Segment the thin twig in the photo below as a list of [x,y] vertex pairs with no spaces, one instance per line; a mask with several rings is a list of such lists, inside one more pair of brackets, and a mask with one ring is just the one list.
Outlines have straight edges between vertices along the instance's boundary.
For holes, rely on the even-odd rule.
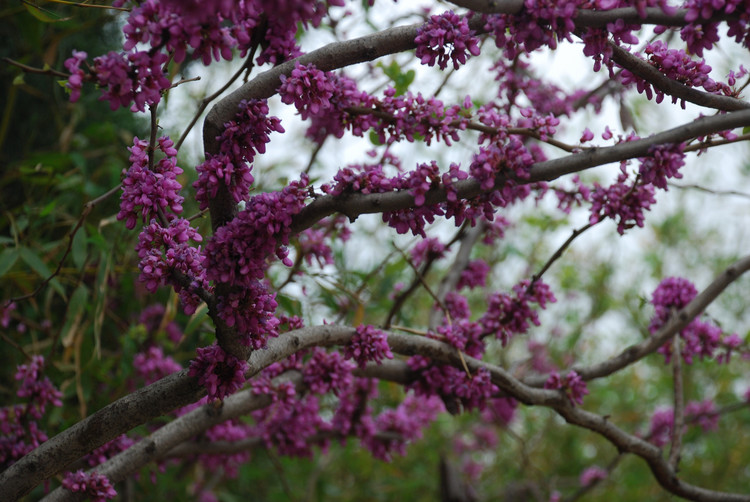
[[43,280],[41,284],[33,291],[27,294],[9,299],[4,306],[6,306],[12,302],[18,302],[35,296],[54,278],[59,274],[65,261],[72,250],[73,240],[76,234],[83,224],[86,218],[97,204],[108,198],[115,193],[121,188],[122,184],[119,184],[102,195],[90,201],[85,204],[81,215],[73,228],[68,234],[68,244],[64,253],[55,270],[50,276]]
[[668,463],[675,472],[677,472],[681,454],[683,429],[685,418],[684,400],[683,379],[681,361],[680,334],[675,334],[672,343],[672,357],[674,400],[673,425],[670,451]]

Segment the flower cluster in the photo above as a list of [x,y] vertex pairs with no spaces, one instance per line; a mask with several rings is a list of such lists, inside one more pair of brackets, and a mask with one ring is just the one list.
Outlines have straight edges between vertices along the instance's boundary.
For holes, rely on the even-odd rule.
[[679,171],[684,164],[684,144],[679,144],[675,145],[659,145],[651,148],[650,151],[651,156],[640,159],[639,173],[644,183],[650,183],[659,188],[667,190],[667,179],[672,178],[679,179],[683,177]]
[[607,470],[597,466],[592,466],[585,469],[580,475],[579,482],[582,487],[587,487],[598,481],[603,480],[607,478],[608,474]]
[[[141,273],[139,278],[150,292],[155,292],[161,285],[172,284],[180,296],[185,312],[189,315],[195,311],[202,300],[193,292],[198,289],[208,290],[210,288],[206,275],[203,256],[200,247],[191,246],[189,241],[202,242],[202,236],[183,218],[176,218],[171,220],[167,227],[163,227],[155,221],[145,227],[139,235],[139,241],[136,247],[140,260],[139,267]],[[191,284],[186,288],[174,278],[174,273],[181,273],[190,278]]]
[[198,377],[199,383],[207,389],[209,400],[222,399],[240,389],[245,384],[245,373],[248,368],[248,363],[227,353],[217,344],[202,348],[198,348],[196,358],[190,362],[189,373],[190,377]]
[[[203,454],[199,455],[199,460],[208,471],[214,472],[220,469],[230,478],[236,478],[239,473],[239,467],[250,460],[250,451],[245,450],[232,453],[216,454]],[[251,428],[249,425],[237,420],[230,420],[216,425],[207,430],[204,435],[206,440],[212,443],[222,441],[233,443],[250,437]]]
[[313,437],[316,433],[330,430],[330,425],[325,423],[320,416],[319,402],[317,396],[310,394],[297,399],[292,385],[287,383],[282,385],[288,389],[284,394],[284,398],[275,400],[270,407],[253,413],[257,424],[252,430],[253,435],[262,437],[267,448],[276,450],[280,454],[289,456],[308,457],[312,456]]
[[292,218],[303,206],[307,193],[308,178],[303,174],[301,182],[294,182],[280,192],[259,194],[248,201],[244,209],[231,221],[217,230],[205,248],[206,264],[209,279],[236,286],[249,287],[259,280],[263,279],[267,265],[266,258],[273,253],[288,266],[293,265],[288,258],[288,250],[283,246],[288,244],[289,235]]
[[[591,202],[591,190],[581,182],[579,175],[575,175],[571,179],[574,185],[574,190],[565,190],[557,188],[554,189],[556,195],[558,199],[558,209],[569,215],[573,206],[581,206],[585,202]],[[590,131],[586,130],[591,134]]]
[[4,469],[37,447],[48,439],[46,433],[40,429],[36,421],[41,419],[45,413],[48,405],[62,406],[62,394],[44,374],[44,358],[40,356],[32,356],[31,361],[27,364],[18,365],[15,378],[20,384],[16,394],[27,401],[26,405],[18,404],[12,406],[0,407],[0,469]]
[[[418,375],[418,379],[408,386],[418,395],[423,396],[438,395],[447,403],[460,404],[464,409],[469,410],[477,408],[483,409],[487,400],[499,391],[498,387],[494,385],[491,381],[489,372],[484,368],[480,368],[475,374],[469,375],[464,371],[449,365],[432,364],[429,359],[423,356],[417,355],[410,358],[408,362],[409,368]],[[457,407],[456,412],[461,411]]]
[[498,398],[488,399],[481,414],[482,418],[485,423],[494,423],[503,426],[508,426],[516,415],[516,410],[518,406],[518,403],[515,399],[507,397],[500,397]]
[[352,372],[354,365],[337,352],[327,352],[323,349],[319,348],[314,348],[311,359],[305,365],[303,371],[303,381],[309,388],[313,392],[317,394],[324,394],[328,392],[338,393],[340,389],[349,387],[352,382]]
[[[689,402],[685,408],[685,429],[690,425],[697,425],[705,432],[715,430],[718,426],[719,414],[713,401],[709,400],[705,400],[700,402],[694,401]],[[663,408],[655,411],[651,417],[650,428],[647,438],[654,445],[661,447],[669,443],[673,434],[674,422],[674,411],[670,408]]]
[[117,493],[112,484],[106,476],[97,472],[85,472],[82,470],[77,470],[79,471],[66,473],[63,478],[62,483],[63,488],[71,492],[84,494],[96,502],[103,502],[111,499],[115,497]]
[[[716,350],[722,343],[728,347],[727,357],[719,356],[719,362],[728,362],[732,346],[736,346],[735,336],[731,335],[726,337],[722,341],[722,330],[713,323],[695,318],[679,333],[682,340],[680,352],[683,358],[688,364],[692,363],[694,357],[709,358],[714,356]],[[653,293],[651,302],[654,306],[655,314],[649,325],[650,333],[655,334],[668,323],[674,314],[689,304],[697,295],[697,291],[694,285],[686,279],[674,277],[669,277],[662,280]],[[672,351],[672,343],[666,342],[658,351],[664,355],[667,362],[671,359]]]
[[491,267],[482,259],[477,259],[470,261],[461,273],[459,280],[456,286],[459,290],[465,287],[472,289],[478,287],[484,287]]
[[381,363],[383,359],[392,359],[393,355],[387,342],[387,337],[385,333],[370,325],[360,325],[356,327],[356,333],[352,338],[349,344],[345,347],[344,356],[347,359],[353,359],[359,368],[363,368],[369,362]]
[[547,303],[557,301],[548,285],[540,280],[536,281],[532,284],[529,280],[524,280],[513,287],[514,296],[504,293],[492,293],[488,299],[488,307],[486,312],[479,321],[485,333],[494,334],[505,346],[513,335],[526,333],[530,327],[529,322],[539,327],[540,323],[537,311],[532,308],[531,304],[536,304],[542,309],[546,308]]
[[18,366],[15,379],[21,383],[17,391],[17,396],[28,400],[29,402],[25,412],[34,419],[41,419],[45,412],[47,405],[62,406],[61,398],[62,394],[43,373],[44,369],[44,357],[37,355],[32,357],[30,363]]
[[[718,83],[709,77],[712,68],[703,59],[699,61],[694,60],[683,50],[670,49],[661,39],[648,44],[645,50],[649,63],[666,76],[689,87],[701,87],[710,92],[731,94],[731,89],[725,84]],[[625,86],[635,84],[639,93],[644,93],[649,100],[655,96],[655,101],[660,104],[664,98],[664,92],[657,88],[653,88],[649,82],[627,70],[622,70],[621,81]],[[672,102],[676,103],[678,98],[672,95]],[[685,101],[681,99],[681,106],[685,108]]]
[[284,130],[278,118],[269,115],[269,109],[266,100],[242,100],[234,120],[225,123],[221,135],[217,137],[221,150],[217,156],[208,156],[204,162],[196,167],[199,177],[193,185],[197,190],[196,197],[202,210],[207,208],[209,199],[216,197],[218,189],[222,185],[227,189],[235,202],[245,201],[249,195],[249,191],[254,179],[251,173],[252,163],[256,155],[265,153],[265,145],[270,141],[269,134],[274,132],[283,133]]
[[[169,219],[182,212],[183,197],[179,195],[181,186],[176,177],[184,172],[176,164],[177,151],[170,138],[165,136],[158,139],[158,148],[166,156],[157,162],[151,161],[149,157],[149,142],[135,137],[133,146],[129,148],[131,166],[127,171],[123,170],[123,177],[120,210],[117,216],[117,220],[126,220],[126,226],[129,230],[134,228],[140,213],[144,223],[148,224],[151,220],[161,214]],[[153,168],[148,167],[153,163]]]
[[94,467],[103,463],[125,450],[131,447],[137,441],[123,434],[95,449],[85,457],[86,460],[89,466]]
[[469,26],[467,18],[459,16],[452,11],[447,11],[442,14],[431,16],[427,23],[420,28],[415,39],[416,48],[416,57],[420,59],[421,63],[430,66],[437,64],[440,69],[444,70],[450,61],[455,69],[466,63],[469,55],[476,56],[480,54],[479,40]]
[[624,173],[619,173],[617,182],[606,188],[596,183],[591,197],[592,203],[589,221],[593,224],[607,218],[614,219],[617,223],[617,231],[622,236],[626,230],[636,226],[643,227],[645,219],[644,212],[650,209],[651,205],[656,202],[654,195],[655,190],[653,185],[637,183],[632,185],[627,183],[629,177]]
[[[156,336],[158,330],[162,328],[170,341],[176,344],[182,339],[183,334],[178,324],[173,320],[165,321],[164,317],[166,312],[165,308],[162,304],[156,303],[144,308],[139,317],[139,323],[144,325],[150,337]],[[161,324],[165,322],[163,326]]]
[[332,430],[342,435],[342,441],[350,434],[362,439],[371,437],[375,431],[375,424],[372,418],[372,410],[368,403],[371,399],[377,398],[377,380],[364,378],[354,378],[352,385],[338,393],[339,403],[331,422]]
[[375,420],[375,434],[364,439],[362,443],[372,454],[376,458],[386,461],[391,461],[394,453],[406,455],[406,447],[409,442],[422,437],[422,429],[429,425],[444,408],[440,399],[435,396],[420,396],[408,394],[402,403],[395,409],[383,411]]
[[557,372],[553,372],[545,383],[543,388],[550,389],[562,389],[572,405],[581,405],[583,402],[583,397],[589,393],[585,382],[576,371],[570,371],[567,376],[563,378]]
[[294,69],[288,77],[283,74],[280,78],[282,83],[278,90],[280,96],[283,103],[295,105],[303,120],[307,119],[313,115],[317,115],[331,108],[331,99],[336,91],[335,78],[318,69],[313,65],[305,66],[296,61]]
[[84,51],[73,50],[72,57],[65,60],[64,67],[71,73],[65,85],[66,88],[70,89],[70,102],[72,103],[76,102],[80,99],[80,95],[85,76],[84,70],[80,68],[81,63],[85,61],[87,57],[87,53]]
[[133,366],[138,377],[147,385],[148,385],[182,369],[182,366],[171,357],[165,355],[162,348],[157,346],[151,346],[145,351],[137,353],[133,359]]

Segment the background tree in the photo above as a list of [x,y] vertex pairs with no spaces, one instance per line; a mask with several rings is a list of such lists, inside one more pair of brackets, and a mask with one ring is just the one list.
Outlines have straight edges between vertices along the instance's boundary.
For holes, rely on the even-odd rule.
[[[742,99],[747,71],[730,54],[747,49],[749,2],[689,1],[677,7],[662,1],[535,2],[466,0],[423,8],[381,2],[147,0],[107,6],[24,3],[3,13],[15,43],[5,49],[3,147],[2,329],[4,370],[0,494],[53,500],[174,497],[231,500],[250,494],[267,499],[435,499],[575,500],[582,497],[625,500],[677,496],[693,500],[749,500],[747,333],[742,275],[750,266],[742,218],[727,209],[748,169],[739,162],[750,125],[750,105]],[[590,76],[568,81],[548,68],[571,50],[583,53]],[[203,150],[196,161],[189,145],[202,118]],[[122,29],[122,45],[109,51],[104,41]]]

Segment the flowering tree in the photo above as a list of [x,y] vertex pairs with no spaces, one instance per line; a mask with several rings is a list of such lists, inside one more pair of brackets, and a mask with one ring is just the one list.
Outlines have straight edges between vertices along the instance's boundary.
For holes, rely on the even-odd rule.
[[[728,306],[709,318],[704,311],[750,267],[748,256],[663,275],[664,263],[651,269],[655,285],[645,291],[646,279],[625,289],[646,298],[613,299],[592,261],[572,252],[593,227],[612,229],[606,245],[632,242],[656,201],[681,192],[672,181],[701,165],[697,155],[748,139],[750,105],[741,98],[747,71],[740,64],[721,75],[704,61],[721,40],[750,47],[750,1],[688,0],[678,7],[662,0],[526,1],[455,0],[452,7],[415,8],[392,27],[381,27],[392,2],[115,0],[124,37],[121,49],[100,55],[74,50],[58,69],[35,68],[7,59],[10,65],[60,78],[71,103],[95,94],[114,111],[123,108],[149,117],[146,133],[132,138],[120,186],[92,194],[66,237],[34,253],[22,239],[29,224],[8,223],[0,263],[4,282],[1,324],[15,386],[2,413],[0,492],[13,501],[31,492],[47,500],[108,499],[143,471],[176,483],[175,465],[195,466],[187,491],[209,501],[256,462],[252,452],[264,450],[286,457],[308,457],[352,443],[384,462],[405,454],[432,424],[463,423],[449,451],[441,447],[440,482],[443,500],[469,500],[482,493],[541,500],[573,500],[601,485],[601,493],[669,493],[691,500],[748,500],[748,442],[747,341],[737,334],[745,318]],[[240,60],[238,71],[204,99],[175,139],[159,129],[173,112],[168,97],[195,83],[180,73]],[[536,66],[536,55],[572,46],[588,58],[587,87],[568,89]],[[257,167],[288,139],[285,110],[293,110],[304,124],[308,153],[295,169]],[[533,428],[540,411],[573,437],[552,445],[559,459],[542,469],[528,469],[528,444],[535,434],[568,434]],[[683,123],[634,133],[628,102],[664,110],[689,109]],[[503,462],[499,445],[506,437],[521,441],[524,466],[496,486],[480,480]],[[203,156],[194,171],[179,154],[191,130],[208,106],[203,125]],[[331,153],[352,141],[369,142],[366,157],[351,160]],[[116,217],[86,222],[115,192],[121,194]],[[592,125],[619,102],[622,127]],[[12,275],[27,266],[43,277],[40,285]],[[705,438],[721,426],[732,433],[728,444]],[[606,313],[631,311],[627,321],[600,322]],[[646,392],[636,386],[643,370],[655,380]],[[365,214],[381,215],[378,227],[357,221]],[[595,448],[588,462],[577,456],[582,444]],[[313,40],[318,47],[303,53],[299,42]],[[651,475],[625,481],[645,465]],[[459,145],[463,162],[446,160]],[[71,254],[75,271],[62,270]],[[581,116],[592,126],[575,126]]]

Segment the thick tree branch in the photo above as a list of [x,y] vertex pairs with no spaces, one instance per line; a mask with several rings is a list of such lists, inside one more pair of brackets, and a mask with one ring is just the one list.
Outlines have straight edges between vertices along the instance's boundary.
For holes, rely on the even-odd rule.
[[613,51],[612,58],[618,65],[645,80],[652,86],[665,94],[677,99],[693,103],[697,105],[724,111],[732,111],[750,108],[750,103],[733,97],[710,93],[687,86],[675,80],[669,78],[648,62],[623,49],[610,41],[609,46]]
[[[750,501],[750,496],[730,494],[708,490],[688,484],[678,479],[659,448],[642,439],[627,433],[613,424],[605,417],[574,407],[560,391],[533,388],[519,381],[503,368],[466,356],[462,356],[450,346],[434,340],[416,336],[390,334],[387,339],[393,351],[405,355],[421,354],[436,361],[461,367],[465,364],[473,374],[482,367],[488,370],[494,383],[507,394],[527,404],[551,407],[568,422],[601,434],[615,445],[620,451],[634,453],[646,461],[658,482],[667,490],[679,496],[698,501]],[[242,409],[246,413],[258,406],[263,406],[262,397],[245,395],[252,392],[248,389],[226,399],[223,406],[219,408],[207,405],[190,413],[157,431],[149,438],[136,445],[131,459],[126,460],[129,449],[96,469],[115,480],[120,479],[121,474],[130,469],[135,459],[150,460],[162,455],[201,430],[191,426],[209,427],[233,417]],[[310,345],[340,345],[348,342],[356,331],[352,328],[339,326],[318,326],[294,331],[270,342],[268,351],[256,351],[251,358],[251,374]],[[66,498],[51,498],[48,500],[73,500]]]
[[[637,344],[630,346],[617,355],[601,363],[586,367],[572,367],[583,379],[588,381],[608,376],[654,352],[665,343],[688,325],[692,320],[703,312],[725,289],[742,275],[750,269],[750,255],[739,260],[730,266],[686,306],[672,317],[657,333]],[[539,375],[523,379],[526,384],[538,387],[543,386],[547,379],[548,375]]]
[[44,443],[9,467],[0,474],[0,491],[7,500],[16,500],[45,480],[64,470],[69,465],[98,447],[135,427],[155,418],[166,414],[179,407],[195,402],[205,393],[205,389],[198,385],[197,379],[187,376],[188,370],[183,370],[136,391],[105,407]]
[[[147,463],[167,456],[170,451],[178,445],[205,431],[211,427],[268,406],[273,401],[270,395],[255,395],[251,387],[226,398],[218,407],[213,403],[206,404],[168,423],[134,445],[98,466],[93,470],[105,475],[114,483],[121,481]],[[84,499],[77,494],[59,487],[43,499],[46,502],[58,502]],[[284,381],[290,381],[297,385],[301,384],[302,378],[298,371],[290,374],[282,374],[273,381],[278,384]]]
[[[524,183],[553,180],[561,176],[598,166],[633,158],[648,156],[650,149],[656,145],[681,143],[694,138],[750,125],[750,110],[742,110],[721,115],[700,118],[694,121],[645,138],[608,147],[591,148],[579,153],[534,164],[530,170],[530,179],[518,181]],[[308,228],[318,221],[336,212],[342,213],[352,219],[362,214],[379,213],[404,209],[414,206],[414,197],[407,191],[371,194],[350,194],[336,197],[327,195],[318,197],[293,218],[292,232],[296,233]],[[472,178],[454,183],[459,198],[470,199],[483,193],[478,182]],[[425,205],[437,204],[446,201],[446,191],[442,186],[425,193]],[[495,186],[500,186],[506,181],[501,178]]]

